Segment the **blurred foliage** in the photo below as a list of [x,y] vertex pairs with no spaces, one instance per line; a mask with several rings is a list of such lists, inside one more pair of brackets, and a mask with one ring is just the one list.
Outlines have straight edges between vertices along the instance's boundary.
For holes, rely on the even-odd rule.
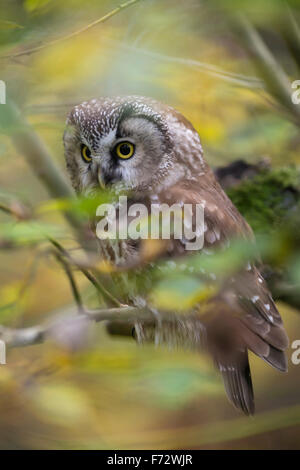
[[67,233],[66,232],[63,227],[51,225],[49,224],[30,221],[31,222],[21,222],[17,223],[11,222],[1,224],[0,235],[4,241],[11,241],[18,245],[19,244],[23,246],[28,243],[33,243],[40,242],[46,240],[50,237],[55,238],[60,238]]
[[[266,261],[285,267],[292,282],[300,284],[299,222],[299,165],[300,145],[299,130],[284,110],[274,105],[273,97],[264,89],[254,57],[248,54],[234,26],[237,13],[243,13],[257,28],[292,81],[299,78],[299,66],[285,38],[290,29],[287,25],[286,3],[279,0],[215,1],[193,0],[143,0],[104,23],[68,40],[63,37],[97,20],[119,4],[113,0],[0,0],[0,79],[6,82],[8,96],[49,148],[56,162],[65,174],[62,138],[67,113],[74,104],[93,97],[115,94],[138,94],[152,96],[177,108],[192,122],[200,135],[207,160],[216,167],[241,158],[253,164],[268,156],[273,168],[230,189],[228,193],[257,234],[259,249]],[[255,357],[251,358],[258,412],[253,420],[239,416],[227,401],[221,382],[208,359],[192,352],[170,351],[166,348],[138,347],[128,338],[109,338],[100,324],[96,326],[88,347],[73,353],[62,343],[52,341],[42,345],[8,351],[7,366],[0,366],[0,448],[299,448],[300,413],[299,406],[299,370],[292,364],[285,378]],[[15,201],[21,201],[32,210],[33,219],[19,218],[15,221],[6,213],[0,214],[0,323],[15,327],[38,324],[58,313],[74,311],[74,300],[62,268],[49,255],[49,236],[56,238],[77,258],[83,255],[61,213],[68,210],[85,220],[100,202],[108,202],[114,195],[102,193],[95,199],[52,199],[12,143],[11,136],[25,129],[12,118],[11,109],[0,104],[0,202],[22,215]],[[209,298],[214,289],[203,275],[202,269],[218,274],[220,280],[258,255],[254,246],[236,241],[230,249],[215,256],[191,256],[173,263],[161,262],[137,272],[111,273],[106,265],[105,285],[117,298],[143,289],[166,310],[192,307],[200,298]],[[299,311],[281,303],[278,307],[283,316],[291,342],[300,336]],[[103,304],[103,298],[76,269],[74,275],[87,305],[93,308]],[[13,54],[63,38],[37,52],[17,57]],[[299,1],[287,2],[299,25]],[[110,275],[119,281],[112,286]],[[148,253],[158,248],[148,246]]]

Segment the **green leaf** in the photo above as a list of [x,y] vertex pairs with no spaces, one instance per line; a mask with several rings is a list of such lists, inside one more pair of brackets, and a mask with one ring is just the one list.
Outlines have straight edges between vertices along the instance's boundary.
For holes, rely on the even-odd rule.
[[65,229],[63,227],[52,224],[48,224],[35,221],[26,221],[22,222],[17,223],[13,222],[2,223],[0,226],[0,238],[22,245],[23,244],[34,243],[46,240],[50,237],[55,238],[61,238],[67,234]]
[[37,214],[44,214],[48,212],[59,211],[69,211],[79,216],[96,216],[96,211],[99,205],[107,203],[112,203],[113,195],[108,191],[99,191],[97,195],[93,197],[86,197],[82,196],[74,198],[65,198],[50,200],[41,203],[37,209]]
[[158,308],[164,310],[181,311],[185,311],[191,308],[197,303],[210,297],[215,291],[211,286],[195,277],[182,275],[175,275],[173,276],[162,280],[155,286],[150,295],[151,300],[153,305]]

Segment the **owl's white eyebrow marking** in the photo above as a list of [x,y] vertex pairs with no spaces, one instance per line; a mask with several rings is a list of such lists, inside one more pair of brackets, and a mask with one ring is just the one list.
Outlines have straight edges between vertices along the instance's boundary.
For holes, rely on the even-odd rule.
[[116,129],[112,129],[108,134],[103,137],[102,137],[100,141],[101,145],[110,146],[115,139],[116,135]]

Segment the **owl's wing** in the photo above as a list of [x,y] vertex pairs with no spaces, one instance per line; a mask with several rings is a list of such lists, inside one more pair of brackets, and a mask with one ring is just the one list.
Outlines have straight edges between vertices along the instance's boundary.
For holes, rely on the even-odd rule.
[[[284,351],[288,345],[288,339],[279,313],[264,280],[259,271],[254,265],[248,263],[243,270],[234,277],[229,279],[218,297],[222,300],[216,304],[212,314],[207,316],[207,324],[208,336],[212,338],[214,358],[223,378],[227,394],[231,402],[247,414],[252,414],[254,410],[253,390],[248,359],[248,348],[279,371],[287,371],[287,360]],[[180,184],[159,195],[159,202],[194,204],[204,204],[204,226],[205,230],[203,251],[210,252],[221,246],[229,246],[231,238],[240,237],[247,239],[253,239],[253,235],[249,226],[218,184],[213,178],[204,178],[198,181],[196,186],[188,182]],[[182,242],[178,240],[172,242],[168,255],[176,257],[182,253]]]

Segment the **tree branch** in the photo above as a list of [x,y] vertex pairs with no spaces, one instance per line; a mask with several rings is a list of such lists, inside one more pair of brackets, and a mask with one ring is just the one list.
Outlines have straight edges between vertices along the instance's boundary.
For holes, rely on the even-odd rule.
[[125,336],[132,336],[132,329],[134,328],[134,336],[138,343],[165,344],[177,348],[206,351],[208,346],[207,341],[207,331],[202,319],[198,315],[180,316],[161,311],[159,316],[149,309],[125,306],[120,308],[88,310],[84,309],[82,314],[69,316],[65,314],[58,316],[44,324],[22,329],[16,329],[0,326],[0,338],[9,348],[28,346],[43,342],[49,339],[62,344],[71,350],[75,350],[86,344],[87,334],[87,325],[91,322],[106,322],[110,333]]
[[72,293],[74,298],[77,305],[78,311],[80,314],[83,310],[83,305],[80,293],[75,280],[71,267],[64,257],[58,252],[55,252],[54,254],[57,260],[62,266],[69,281]]
[[[49,151],[42,140],[21,114],[18,108],[12,102],[8,102],[5,106],[5,115],[1,115],[1,123],[4,128],[8,128],[13,143],[19,153],[23,155],[36,175],[43,183],[51,196],[55,198],[65,198],[72,197],[74,194],[70,186],[63,175],[61,171],[52,158]],[[78,229],[78,222],[69,211],[67,218],[74,227]]]
[[116,305],[118,307],[122,307],[121,302],[112,295],[99,281],[89,270],[80,265],[60,243],[52,238],[49,237],[49,240],[61,254],[69,260],[71,264],[80,270],[84,275],[94,286],[98,291],[98,292],[104,296],[104,298],[108,299],[112,305]]
[[12,347],[21,347],[28,346],[43,342],[45,338],[45,327],[37,325],[33,327],[18,329],[14,329],[2,326],[0,326],[0,340],[4,341],[7,346]]
[[[94,269],[95,275],[90,272],[87,268],[83,266],[71,256],[69,252],[56,240],[52,237],[47,237],[48,241],[52,244],[56,251],[54,254],[63,266],[70,283],[73,294],[80,311],[81,309],[81,305],[80,294],[77,288],[71,269],[71,265],[76,267],[93,285],[103,297],[107,299],[110,305],[114,305],[118,307],[122,307],[122,303],[107,290],[98,279],[99,273],[96,269],[91,266],[90,269]],[[0,203],[0,210],[1,210],[19,220],[28,219],[32,217],[32,212],[25,206],[16,201],[11,205],[7,205]]]
[[[50,336],[51,338],[51,332],[56,326],[60,326],[65,318],[63,315],[51,321],[51,320],[44,324],[26,328],[14,329],[0,325],[0,340],[4,341],[10,348],[28,346],[43,342]],[[80,319],[86,319],[93,322],[112,321],[120,321],[127,322],[141,320],[147,320],[154,321],[154,315],[150,310],[134,308],[136,307],[124,306],[126,307],[108,309],[108,308],[92,310],[83,310],[82,315],[75,315],[68,319],[75,324]]]
[[152,51],[142,48],[123,43],[123,42],[105,38],[106,44],[117,45],[122,49],[144,55],[157,61],[173,63],[192,68],[202,70],[203,72],[230,82],[236,85],[251,88],[258,88],[260,89],[264,87],[263,81],[256,77],[248,76],[243,74],[227,71],[216,65],[203,62],[197,60],[171,56]]
[[300,108],[292,102],[291,97],[292,90],[290,81],[286,73],[267,46],[262,38],[253,25],[243,16],[239,14],[237,25],[238,30],[249,51],[252,53],[256,60],[257,65],[264,80],[266,87],[269,92],[277,101],[282,107],[288,111],[294,123],[300,126]]
[[142,0],[131,0],[119,5],[119,6],[107,14],[102,17],[83,27],[78,30],[66,35],[48,42],[32,48],[19,52],[2,56],[0,56],[0,59],[7,59],[19,57],[41,51],[42,50],[48,47],[58,44],[59,42],[74,38],[79,35],[96,26],[101,23],[103,23],[121,11],[137,3]]

